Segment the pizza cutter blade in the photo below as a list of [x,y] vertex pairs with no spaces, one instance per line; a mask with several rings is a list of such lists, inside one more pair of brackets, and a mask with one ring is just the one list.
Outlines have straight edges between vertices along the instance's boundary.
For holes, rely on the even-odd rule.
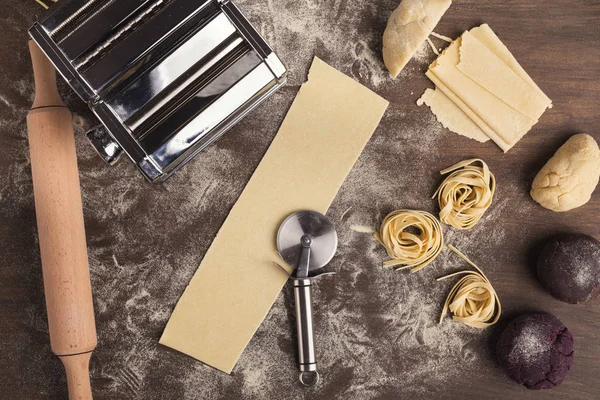
[[317,369],[313,331],[312,310],[312,298],[311,293],[312,279],[320,275],[318,271],[331,261],[337,250],[337,235],[334,225],[322,214],[312,211],[299,211],[286,218],[280,227],[277,236],[277,248],[282,257],[290,266],[295,268],[292,278],[294,282],[294,292],[296,308],[299,359],[300,381],[304,386],[315,386],[319,380]]

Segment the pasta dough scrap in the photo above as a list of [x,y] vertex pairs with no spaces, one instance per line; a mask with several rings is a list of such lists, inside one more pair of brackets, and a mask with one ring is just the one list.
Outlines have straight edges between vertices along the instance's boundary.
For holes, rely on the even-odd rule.
[[450,38],[446,36],[439,34],[435,32],[431,32],[431,36],[433,36],[444,41],[448,43],[451,43],[453,40]]
[[439,221],[431,214],[423,211],[405,210],[398,210],[387,215],[383,222],[379,232],[375,234],[376,239],[385,247],[391,260],[384,262],[384,267],[395,267],[400,265],[397,270],[411,268],[411,272],[416,272],[428,265],[438,256],[443,246],[443,233]]
[[501,315],[501,304],[498,295],[488,279],[480,268],[476,265],[457,249],[450,244],[448,247],[466,262],[476,269],[476,271],[465,270],[454,273],[448,275],[437,279],[439,281],[460,275],[464,275],[452,288],[444,304],[440,320],[440,325],[445,315],[450,311],[453,315],[453,320],[475,328],[486,328],[496,323],[499,319]]
[[438,120],[446,129],[479,142],[485,142],[491,139],[451,100],[438,88],[432,89],[428,88],[417,102],[419,106],[426,104],[431,110]]
[[370,226],[360,225],[358,225],[354,224],[356,225],[351,225],[350,228],[353,231],[359,233],[371,233],[373,234],[377,232],[376,229]]
[[[496,186],[495,178],[484,161],[480,159],[470,159],[458,163],[439,172],[443,175],[451,173],[443,182],[434,194],[433,199],[437,196],[440,209],[439,217],[441,221],[452,226],[457,229],[466,230],[473,228],[490,206],[492,202]],[[481,164],[481,167],[472,164],[477,163]]]
[[[490,138],[505,152],[514,146],[538,121],[544,111],[552,105],[551,100],[539,89],[493,32],[486,24],[464,33],[449,46],[430,66],[426,74],[436,86],[449,99]],[[453,107],[446,106],[434,111],[439,120],[447,119],[446,115],[456,114]]]
[[452,3],[452,0],[403,0],[390,17],[385,31],[383,37],[383,56],[384,62],[390,73],[393,78],[397,77],[404,67],[426,40]]

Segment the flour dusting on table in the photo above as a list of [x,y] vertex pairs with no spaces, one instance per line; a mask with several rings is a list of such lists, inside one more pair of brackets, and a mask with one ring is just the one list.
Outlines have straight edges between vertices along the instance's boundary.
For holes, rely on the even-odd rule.
[[[74,116],[99,343],[92,359],[92,380],[97,398],[145,399],[163,397],[190,399],[202,398],[353,399],[443,396],[444,385],[494,367],[486,345],[491,332],[473,329],[446,318],[438,325],[443,303],[453,281],[436,282],[435,278],[466,267],[462,261],[446,250],[429,266],[416,274],[383,269],[386,251],[368,234],[351,231],[351,224],[378,227],[386,213],[401,207],[438,213],[432,195],[442,179],[438,171],[460,160],[444,157],[446,147],[460,148],[470,141],[454,141],[428,111],[414,106],[418,97],[430,84],[423,74],[434,56],[425,43],[396,80],[391,80],[381,58],[381,40],[387,19],[398,3],[337,0],[237,0],[237,4],[288,66],[290,83],[163,185],[149,186],[127,159],[112,167],[105,166],[85,141],[83,133],[97,123],[87,108],[63,83],[60,88]],[[296,341],[293,294],[288,284],[229,376],[156,343],[173,309],[219,229],[269,145],[305,77],[314,54],[392,102],[383,120],[343,185],[328,214],[339,229],[339,252],[328,268],[338,273],[314,283],[315,333],[322,383],[314,391],[306,391],[297,381]],[[9,144],[10,168],[1,178],[0,198],[5,206],[4,215],[15,225],[23,214],[30,217],[23,242],[34,249],[33,204],[23,120],[33,97],[32,76],[0,69],[0,77],[14,84],[0,88],[0,110],[5,111],[6,120],[0,121],[1,139]],[[511,208],[511,202],[521,188],[500,179],[496,201],[474,231],[456,232],[444,225],[444,237],[480,265],[493,282],[502,260],[487,260],[485,250],[507,238],[500,220]],[[54,378],[62,374],[59,363],[43,355],[33,359],[35,366],[44,362],[44,370],[54,373],[33,377],[45,391],[65,386]],[[26,43],[25,28],[36,13],[35,5],[10,0],[13,9],[25,7],[15,18],[12,40]],[[46,337],[42,294],[27,311],[27,326]],[[477,155],[479,147],[464,148],[464,159]],[[32,255],[26,275],[31,281],[36,260]],[[24,45],[19,62],[29,61]],[[526,215],[530,210],[522,208],[514,212]],[[248,269],[245,260],[233,260]]]
[[[291,85],[299,85],[304,81],[307,62],[315,54],[333,66],[344,71],[349,68],[353,77],[373,87],[377,87],[392,80],[383,63],[381,53],[381,39],[387,18],[393,5],[374,2],[352,2],[344,0],[325,0],[303,1],[291,0],[277,1],[273,0],[259,1],[242,0],[237,2],[242,10],[255,25],[261,34],[277,51],[290,71],[289,80]],[[424,61],[427,49],[423,46],[415,56],[418,63]],[[364,29],[368,27],[378,26],[378,29]]]

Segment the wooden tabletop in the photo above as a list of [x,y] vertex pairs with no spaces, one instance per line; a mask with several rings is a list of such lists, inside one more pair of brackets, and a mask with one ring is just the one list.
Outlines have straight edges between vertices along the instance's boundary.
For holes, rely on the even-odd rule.
[[[535,275],[535,250],[544,239],[558,232],[582,232],[599,238],[600,192],[586,206],[566,213],[554,213],[537,206],[528,193],[535,174],[570,135],[586,131],[600,141],[599,103],[600,99],[600,2],[593,0],[534,1],[456,0],[435,31],[453,37],[481,23],[488,23],[555,105],[507,155],[492,143],[476,143],[442,129],[428,109],[414,104],[427,87],[434,87],[423,74],[435,56],[425,47],[394,82],[386,74],[381,59],[381,35],[397,1],[319,0],[238,0],[238,4],[290,68],[289,84],[220,140],[162,186],[147,184],[127,159],[112,167],[105,166],[85,142],[83,132],[97,124],[85,105],[64,85],[60,89],[74,114],[99,343],[91,361],[92,384],[96,399],[186,399],[199,398],[348,399],[439,398],[600,399],[600,298],[578,306],[559,302],[542,289]],[[315,390],[305,390],[297,382],[292,288],[286,287],[230,376],[157,344],[171,312],[217,232],[270,143],[305,76],[314,54],[391,101],[390,107],[328,213],[338,228],[341,246],[330,268],[339,274],[318,284],[315,291],[315,332],[323,381]],[[2,41],[0,64],[0,279],[0,398],[65,399],[66,383],[60,361],[51,354],[47,330],[25,122],[33,94],[32,76],[26,44],[26,29],[42,11],[33,0],[5,0],[0,18]],[[467,267],[447,251],[418,274],[382,269],[385,252],[370,236],[350,231],[350,224],[378,225],[387,212],[403,207],[437,212],[431,196],[441,181],[438,171],[471,156],[484,159],[498,178],[498,189],[493,206],[476,228],[468,232],[444,231],[448,243],[456,245],[485,271],[500,296],[504,312],[499,325],[483,331],[461,326],[448,319],[437,325],[442,304],[452,282],[437,283],[434,278]],[[574,365],[563,384],[551,391],[533,392],[510,381],[495,361],[492,344],[510,318],[532,309],[552,312],[569,328],[575,339]]]

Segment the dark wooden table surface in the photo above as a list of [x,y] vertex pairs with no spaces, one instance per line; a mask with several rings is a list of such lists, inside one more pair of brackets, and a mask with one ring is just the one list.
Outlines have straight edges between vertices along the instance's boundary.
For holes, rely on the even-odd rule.
[[[380,56],[381,38],[387,19],[398,1],[318,0],[241,0],[237,2],[290,67],[290,84],[163,186],[147,185],[127,160],[112,168],[104,165],[85,142],[83,132],[94,125],[92,114],[63,84],[61,90],[74,113],[99,342],[91,367],[93,389],[97,399],[267,398],[280,399],[455,398],[600,399],[600,298],[583,305],[569,305],[555,300],[540,287],[532,267],[536,245],[556,232],[583,232],[599,238],[600,193],[585,206],[562,215],[538,207],[527,194],[532,180],[541,166],[570,135],[586,131],[600,141],[600,2],[596,0],[512,0],[500,1],[457,0],[435,31],[450,37],[486,21],[555,104],[528,135],[505,155],[493,143],[479,144],[441,129],[427,108],[414,105],[429,83],[423,72],[435,56],[424,48],[395,82],[385,75]],[[340,249],[331,267],[340,273],[332,280],[320,282],[316,291],[316,330],[323,382],[316,390],[303,390],[296,381],[293,299],[287,286],[230,376],[156,344],[171,311],[212,240],[272,140],[315,54],[392,102],[387,113],[328,213],[340,231]],[[33,0],[3,0],[0,25],[0,399],[61,399],[66,397],[63,369],[49,349],[25,123],[25,117],[33,96],[32,76],[26,46],[26,29],[42,11]],[[350,224],[376,225],[387,212],[401,207],[436,211],[430,196],[440,182],[438,170],[474,155],[487,161],[499,181],[495,203],[475,230],[462,233],[445,228],[446,239],[464,251],[486,271],[501,297],[504,313],[499,325],[481,332],[438,318],[450,282],[439,284],[433,278],[465,266],[447,252],[418,275],[382,269],[385,253],[370,237],[351,232]],[[513,316],[529,310],[554,312],[575,335],[575,364],[564,383],[552,391],[532,392],[510,381],[495,362],[492,345],[500,329]]]

